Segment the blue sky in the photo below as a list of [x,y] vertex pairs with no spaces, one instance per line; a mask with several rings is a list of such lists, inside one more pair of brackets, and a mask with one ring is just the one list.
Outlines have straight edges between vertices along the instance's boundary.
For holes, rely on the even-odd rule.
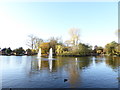
[[93,45],[103,46],[107,43],[111,42],[112,41],[117,41],[117,37],[115,34],[116,29],[117,31],[118,25],[118,3],[116,2],[43,2],[23,2],[15,3],[9,2],[11,3],[1,3],[0,6],[0,22],[1,26],[0,29],[2,33],[1,32],[0,39],[0,47],[4,48],[5,47],[9,47],[16,48],[21,46],[25,48],[27,48],[26,44],[27,40],[27,36],[30,34],[33,34],[45,40],[53,36],[57,37],[61,36],[63,40],[64,41],[69,39],[70,38],[68,32],[70,28],[79,28],[80,30],[80,38],[81,42],[86,43],[90,43],[88,44],[95,46]]

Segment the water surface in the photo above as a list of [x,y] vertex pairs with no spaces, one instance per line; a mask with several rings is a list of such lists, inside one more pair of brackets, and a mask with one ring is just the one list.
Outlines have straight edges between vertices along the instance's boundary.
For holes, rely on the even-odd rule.
[[[99,57],[101,56],[95,57],[56,57],[52,60],[48,60],[47,58],[37,58],[37,56],[0,56],[1,60],[0,61],[2,64],[2,87],[5,88],[118,88],[118,71],[119,57]],[[66,79],[66,81],[63,80]]]

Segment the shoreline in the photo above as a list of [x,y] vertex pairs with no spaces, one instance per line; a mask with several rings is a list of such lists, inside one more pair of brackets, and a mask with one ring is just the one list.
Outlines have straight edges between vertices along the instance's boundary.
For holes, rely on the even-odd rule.
[[[54,56],[65,57],[82,57],[95,56],[109,56],[120,57],[119,55],[115,55],[103,54],[95,54],[97,55],[93,54],[95,55],[53,55],[54,58]],[[4,55],[0,54],[0,56],[36,56],[38,54],[28,55],[27,54],[21,55],[12,55],[14,54],[8,55]],[[48,55],[47,54],[43,54],[42,57],[48,57]]]

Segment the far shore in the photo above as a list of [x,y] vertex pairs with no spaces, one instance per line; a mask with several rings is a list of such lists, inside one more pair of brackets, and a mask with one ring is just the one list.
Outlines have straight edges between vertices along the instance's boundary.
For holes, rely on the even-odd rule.
[[[53,58],[54,56],[67,57],[82,57],[95,56],[118,56],[120,55],[115,55],[103,54],[97,54],[85,55],[57,55],[53,54]],[[15,54],[7,55],[2,54],[4,55],[0,54],[0,56],[37,56],[37,54],[29,55],[26,54],[14,55]],[[48,57],[50,55],[46,54],[42,54],[41,57]]]

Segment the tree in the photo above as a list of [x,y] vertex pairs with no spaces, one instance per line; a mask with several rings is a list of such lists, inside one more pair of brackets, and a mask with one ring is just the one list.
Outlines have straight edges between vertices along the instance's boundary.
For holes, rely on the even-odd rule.
[[99,54],[103,53],[103,49],[104,51],[103,47],[95,45],[94,48],[93,52]]
[[56,45],[56,52],[57,54],[61,54],[63,51],[63,46],[61,45]]
[[41,44],[40,47],[42,49],[42,53],[47,54],[49,52],[50,46],[48,42],[45,42]]
[[10,47],[7,49],[6,50],[6,54],[9,55],[13,52],[12,51]]
[[99,46],[98,48],[97,46],[97,52],[98,54],[102,54],[103,52],[103,47]]
[[105,44],[105,50],[107,54],[113,55],[116,51],[117,50],[115,50],[118,45],[119,44],[114,41],[112,41],[112,42],[107,44],[106,46]]
[[25,51],[21,46],[20,48],[18,48],[14,50],[13,50],[16,54],[17,55],[24,55]]
[[71,41],[70,40],[66,40],[65,43],[67,47],[71,44]]
[[90,55],[92,50],[92,47],[88,45],[81,43],[77,46],[79,46],[79,50],[78,50],[80,55]]
[[61,40],[62,39],[58,37],[54,38],[56,37],[51,37],[49,40],[49,44],[50,48],[54,49],[53,50],[54,55],[55,53],[56,45],[62,45]]
[[35,36],[31,34],[32,35],[28,35],[29,39],[26,45],[30,47],[32,49],[34,49],[35,41]]
[[32,55],[33,54],[31,50],[32,49],[28,49],[26,50],[27,54],[28,55]]
[[37,37],[33,35],[28,35],[29,39],[27,43],[27,44],[32,50],[33,51],[38,51],[39,47],[40,49],[40,44],[43,43],[43,39]]
[[74,28],[72,28],[69,30],[70,38],[71,36],[70,40],[73,45],[78,45],[80,38],[80,29]]
[[4,48],[0,51],[2,51],[2,55],[6,55],[6,52],[7,48]]
[[119,43],[115,49],[115,50],[119,56],[120,54],[120,45]]
[[97,53],[97,50],[98,46],[96,44],[94,47],[93,53]]
[[37,50],[38,51],[40,47],[40,43],[41,45],[43,43],[43,39],[36,37],[35,38],[35,46],[34,44],[35,50]]

